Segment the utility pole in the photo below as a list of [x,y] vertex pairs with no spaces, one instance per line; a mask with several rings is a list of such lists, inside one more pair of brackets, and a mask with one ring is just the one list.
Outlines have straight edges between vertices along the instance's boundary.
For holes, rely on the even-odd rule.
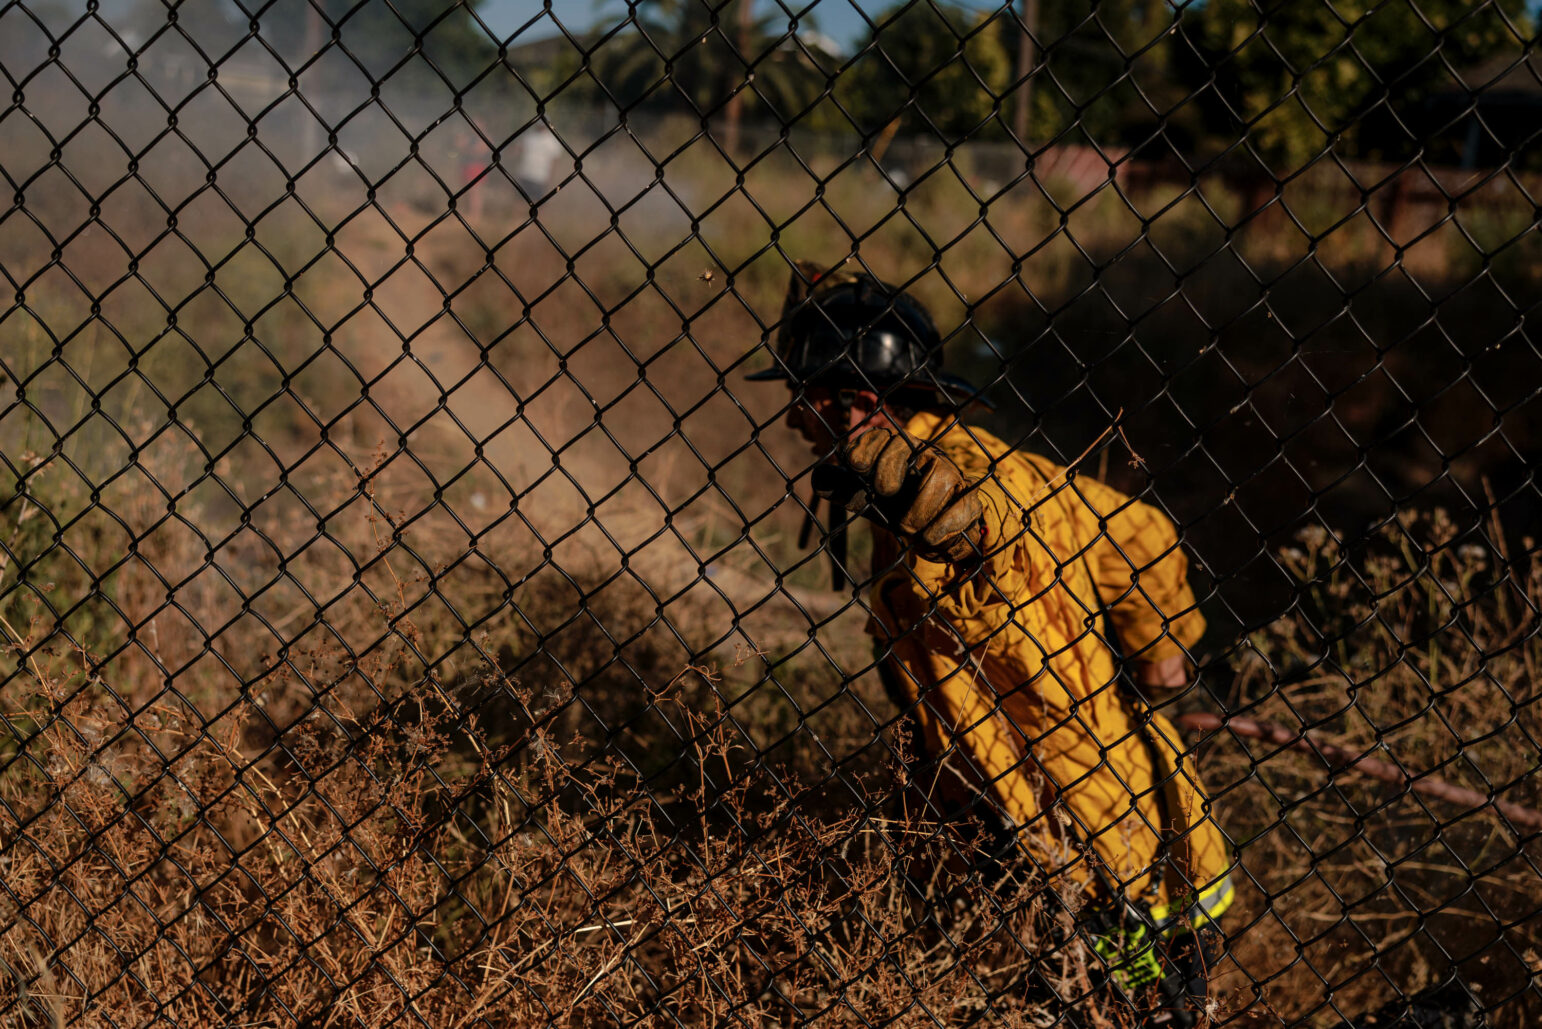
[[1024,29],[1020,37],[1017,59],[1016,77],[1019,83],[1013,120],[1013,132],[1021,142],[1026,142],[1029,125],[1032,94],[1032,74],[1037,55],[1035,36],[1038,30],[1039,0],[1023,0],[1021,17]]
[[[725,110],[726,125],[725,148],[731,157],[739,154],[740,132],[746,91],[753,78],[753,69],[746,71],[744,83],[734,83],[731,73],[725,77],[727,86],[740,89],[729,100]],[[748,61],[754,26],[754,0],[739,0],[737,8],[737,29],[734,47],[740,57]]]
[[[306,9],[304,52],[296,63],[296,67],[314,59],[323,48],[325,35],[324,19],[317,5],[323,0],[307,0]],[[305,161],[314,160],[324,145],[321,129],[313,115],[305,112],[299,115],[302,119]],[[314,65],[310,77],[311,81],[318,84],[322,82],[318,64]],[[325,110],[325,105],[319,105]]]

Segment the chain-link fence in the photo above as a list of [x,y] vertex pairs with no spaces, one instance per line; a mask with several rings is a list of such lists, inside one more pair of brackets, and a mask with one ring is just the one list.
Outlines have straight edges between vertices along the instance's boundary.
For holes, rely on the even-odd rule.
[[[1537,562],[1539,151],[1542,99],[1535,7],[1521,0],[1091,0],[974,5],[703,0],[539,6],[513,0],[29,0],[1,4],[0,417],[0,1001],[4,1025],[1528,1025],[1542,1010]],[[866,466],[844,446],[874,424],[926,448]],[[904,521],[940,489],[953,505],[939,520]]]

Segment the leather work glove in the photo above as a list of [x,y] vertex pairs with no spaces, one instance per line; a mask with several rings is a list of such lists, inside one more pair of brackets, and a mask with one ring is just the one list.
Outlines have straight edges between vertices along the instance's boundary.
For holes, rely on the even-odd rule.
[[960,471],[936,449],[921,446],[905,434],[886,428],[872,428],[845,446],[839,459],[849,473],[839,485],[826,478],[820,492],[854,512],[871,503],[875,520],[908,541],[926,560],[960,562],[978,553],[982,507],[977,494],[969,488]]

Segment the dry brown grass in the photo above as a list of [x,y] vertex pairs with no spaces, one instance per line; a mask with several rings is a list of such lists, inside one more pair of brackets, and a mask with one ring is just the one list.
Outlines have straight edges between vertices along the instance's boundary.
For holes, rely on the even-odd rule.
[[[1542,946],[1542,888],[1537,881],[1535,833],[1512,826],[1491,806],[1472,811],[1349,771],[1331,772],[1312,755],[1231,737],[1222,731],[1202,765],[1224,824],[1239,846],[1245,892],[1233,924],[1234,950],[1221,980],[1240,1008],[1256,992],[1268,1010],[1288,1020],[1311,1016],[1316,1024],[1337,1024],[1326,1006],[1330,992],[1342,1012],[1354,1013],[1457,972],[1496,1010],[1494,1025],[1530,1025],[1538,1001],[1530,984]],[[1542,807],[1537,771],[1542,717],[1535,694],[1542,573],[1529,553],[1511,560],[1500,525],[1460,526],[1445,512],[1406,514],[1350,555],[1323,529],[1306,531],[1280,554],[1281,565],[1299,582],[1299,606],[1246,641],[1226,705],[1234,713],[1254,717],[1395,763],[1413,778],[1430,776],[1533,809]]]
[[[220,301],[178,243],[158,244],[100,307],[53,268],[4,321],[6,363],[29,397],[0,419],[0,451],[26,488],[0,492],[5,742],[0,777],[0,879],[7,918],[0,939],[10,1018],[30,1022],[584,1025],[619,1023],[1036,1024],[1023,975],[1036,970],[1072,994],[1086,985],[1076,946],[1046,964],[1045,899],[953,880],[948,841],[887,805],[904,776],[877,732],[892,710],[869,675],[861,611],[824,591],[825,569],[794,546],[801,509],[785,493],[808,459],[773,423],[781,396],[737,385],[742,359],[776,314],[790,256],[861,254],[879,274],[915,284],[946,326],[978,302],[983,330],[1088,287],[1096,261],[1137,242],[1185,269],[1228,241],[1198,196],[1105,190],[1064,217],[1030,184],[980,205],[946,169],[900,197],[870,169],[852,168],[821,185],[780,155],[755,166],[740,196],[721,157],[699,143],[670,166],[671,182],[701,211],[726,196],[692,239],[688,216],[656,193],[611,224],[585,186],[565,188],[534,224],[496,195],[468,226],[443,220],[444,196],[393,187],[356,216],[356,186],[313,171],[299,187],[317,212],[338,222],[336,255],[304,268],[323,243],[292,203],[263,219],[258,254],[232,217],[185,218],[193,245],[219,258]],[[1499,1001],[1534,969],[1538,894],[1529,857],[1492,814],[1450,812],[1281,754],[1221,742],[1204,759],[1221,818],[1240,845],[1243,891],[1220,1006],[1255,1022],[1324,1015],[1325,979],[1346,1012],[1440,973],[1442,947]],[[1408,766],[1535,805],[1535,575],[1524,557],[1469,553],[1441,521],[1408,540],[1397,532],[1350,562],[1323,536],[1285,555],[1305,605],[1252,638],[1231,700],[1238,709],[1360,748],[1379,743]],[[1384,266],[1392,250],[1366,219],[1335,208],[1330,189],[1288,194],[1315,244],[1276,211],[1233,238],[1245,259],[1279,269],[1311,253],[1335,273]],[[1440,279],[1472,248],[1442,228],[1404,255],[1406,270]],[[126,274],[121,248],[79,244],[64,258],[97,291]],[[162,229],[148,204],[106,204],[103,224],[147,246]],[[27,274],[47,266],[48,247],[11,224],[0,261]],[[27,198],[51,225],[85,216],[44,181]],[[1221,221],[1235,221],[1241,199],[1201,184]],[[918,896],[903,879],[931,868]],[[936,921],[924,910],[957,887]]]
[[[934,919],[906,877],[941,866],[949,845],[931,826],[886,816],[896,771],[877,760],[845,771],[844,790],[868,802],[831,804],[831,782],[801,781],[790,763],[758,760],[765,697],[735,697],[710,667],[650,680],[623,702],[586,668],[581,699],[567,680],[537,673],[522,681],[465,651],[465,635],[429,616],[416,599],[428,573],[407,574],[380,493],[366,480],[361,524],[333,528],[333,542],[377,553],[379,588],[372,605],[339,603],[321,640],[303,631],[242,681],[214,670],[243,649],[274,648],[250,620],[236,622],[205,642],[195,620],[220,617],[211,599],[188,587],[177,594],[190,616],[171,618],[148,571],[177,563],[153,536],[139,549],[145,564],[114,577],[109,594],[129,620],[146,624],[126,647],[123,629],[92,624],[68,641],[34,595],[11,589],[7,606],[6,762],[0,771],[7,925],[0,938],[7,975],[7,1011],[27,1023],[392,1025],[405,1018],[431,1025],[698,1024],[811,1017],[827,1025],[953,1022],[989,1015],[1005,1024],[1037,1024],[1037,1009],[1015,985],[1038,970],[1044,898],[1035,888],[987,895],[976,880],[931,881],[925,893],[951,896],[949,913]],[[608,719],[632,721],[631,743],[654,748],[652,768],[576,730],[596,704]],[[1051,981],[1086,991],[1080,945],[1060,946]],[[47,513],[33,501],[21,504],[9,537],[13,553],[28,554],[20,537]],[[625,613],[596,609],[591,644],[624,623]],[[510,612],[473,641],[519,641]],[[79,575],[40,586],[51,597],[79,594]],[[522,620],[564,614],[536,598],[521,605]],[[88,568],[111,555],[79,549]]]
[[[964,878],[906,887],[919,868],[942,869],[950,838],[895,814],[885,798],[903,784],[857,689],[834,698],[828,669],[767,681],[760,653],[724,670],[682,666],[683,642],[651,616],[642,579],[617,580],[609,560],[577,551],[545,566],[531,529],[518,519],[481,528],[475,546],[446,510],[423,506],[420,485],[391,475],[401,456],[336,431],[329,464],[302,459],[285,473],[290,499],[216,462],[200,477],[196,451],[156,450],[127,471],[134,485],[93,506],[84,480],[60,456],[32,455],[5,514],[4,616],[8,739],[0,775],[8,926],[0,935],[12,1016],[62,1023],[392,1025],[407,1017],[431,1025],[662,1024],[813,1017],[829,1026],[991,1017],[1032,1025],[1042,1006],[1014,987],[1036,970],[1045,898],[1031,888],[999,896]],[[726,601],[716,593],[672,601],[670,619],[710,632]],[[1059,946],[1051,981],[1086,992],[1085,958],[1077,944]],[[188,484],[217,476],[234,496],[193,492]],[[448,457],[426,438],[414,453],[429,466]],[[326,515],[324,538],[302,514],[300,498]],[[923,892],[952,899],[939,921],[922,901]],[[491,473],[477,472],[464,489],[499,490]],[[303,455],[304,439],[273,444]],[[358,453],[359,474],[338,466]]]

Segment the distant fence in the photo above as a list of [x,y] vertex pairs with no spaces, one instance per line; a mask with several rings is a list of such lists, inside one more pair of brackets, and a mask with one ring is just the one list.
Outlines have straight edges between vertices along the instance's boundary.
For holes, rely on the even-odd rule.
[[[1542,1012],[1539,485],[1542,376],[1533,10],[1518,2],[1273,6],[1236,0],[893,7],[707,0],[513,21],[515,5],[432,2],[74,5],[28,0],[0,5],[0,278],[0,1020],[9,1025],[1429,1025],[1530,1026]],[[895,283],[931,310],[947,370],[982,388],[965,421],[1053,470],[1032,497],[1014,494],[1003,449],[970,478],[1020,532],[1017,570],[934,578],[862,508],[845,534],[811,493],[818,455],[789,427],[815,396],[744,376],[775,364],[798,260]],[[1123,616],[1166,581],[1177,601],[1152,603],[1172,688],[1138,690],[1140,640],[1114,641],[1075,585],[1098,553],[1129,561],[1098,603]],[[1044,715],[1070,653],[1119,669],[1057,716]],[[1167,878],[1213,830],[1221,862],[1183,897]],[[871,589],[898,571],[933,592],[912,618]],[[960,590],[1000,590],[988,634],[969,637]],[[1176,532],[1146,557],[1125,555],[1124,518]],[[1080,823],[1076,798],[1095,780],[1113,791],[1108,824]],[[1083,626],[1062,645],[1043,635],[1063,615]],[[1075,750],[1085,778],[1047,771]],[[956,650],[951,673],[912,678]]]

